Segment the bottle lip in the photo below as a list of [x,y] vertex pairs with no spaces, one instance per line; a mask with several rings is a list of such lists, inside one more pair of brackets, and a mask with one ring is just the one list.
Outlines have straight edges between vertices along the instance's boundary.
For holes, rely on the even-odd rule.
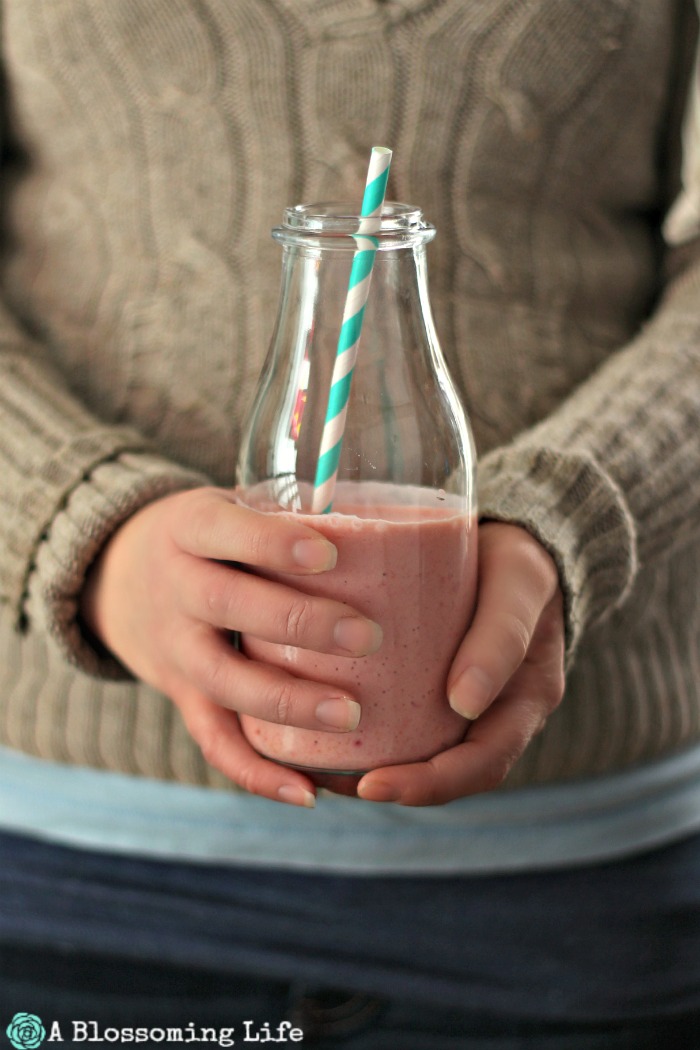
[[[339,242],[346,247],[355,248],[354,236],[358,234],[361,218],[358,213],[356,203],[343,201],[323,201],[296,205],[285,209],[282,225],[274,228],[272,232],[273,237],[286,243],[295,242],[307,243],[317,239]],[[425,221],[420,208],[402,202],[386,201],[383,206],[378,230],[371,235],[378,237],[378,248],[413,245],[431,240],[435,234],[435,227]]]

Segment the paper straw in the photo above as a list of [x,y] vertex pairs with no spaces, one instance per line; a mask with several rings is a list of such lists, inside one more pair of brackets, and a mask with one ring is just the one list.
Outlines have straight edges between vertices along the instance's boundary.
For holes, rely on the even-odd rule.
[[381,217],[392,154],[386,147],[373,147],[367,177],[358,232],[355,236],[356,248],[353,260],[337,350],[317,467],[312,505],[312,513],[331,513],[338,469],[350,390],[378,242],[376,235],[381,230]]

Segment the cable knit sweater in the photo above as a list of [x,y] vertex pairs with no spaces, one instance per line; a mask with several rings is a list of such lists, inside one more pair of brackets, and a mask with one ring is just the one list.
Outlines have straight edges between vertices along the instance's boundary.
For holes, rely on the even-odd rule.
[[202,784],[228,783],[206,765],[170,701],[131,679],[82,635],[75,610],[86,570],[108,535],[139,506],[169,491],[206,482],[232,485],[240,431],[265,355],[277,299],[281,258],[268,233],[287,204],[330,198],[360,199],[370,145],[382,141],[395,150],[388,195],[420,206],[439,231],[429,256],[432,304],[446,357],[471,416],[480,458],[480,513],[527,526],[556,557],[566,598],[570,664],[565,701],[509,777],[510,786],[596,774],[647,761],[700,740],[700,254],[693,242],[670,259],[660,240],[660,221],[678,189],[680,115],[687,92],[695,20],[690,0],[492,0],[3,0],[4,121],[2,313],[0,317],[0,586],[0,743],[50,759]]

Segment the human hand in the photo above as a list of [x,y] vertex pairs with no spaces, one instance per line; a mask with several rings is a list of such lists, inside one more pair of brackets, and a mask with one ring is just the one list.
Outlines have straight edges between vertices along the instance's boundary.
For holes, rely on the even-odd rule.
[[337,655],[360,656],[375,651],[381,643],[381,628],[343,603],[306,594],[246,571],[247,566],[302,576],[330,570],[336,562],[336,548],[316,531],[281,515],[260,513],[236,503],[230,491],[203,487],[161,498],[139,510],[114,533],[91,569],[81,599],[81,617],[96,637],[138,678],[166,694],[179,708],[189,731],[208,762],[249,792],[300,805],[313,806],[315,789],[309,777],[260,757],[242,736],[237,713],[244,712],[269,721],[333,732],[350,731],[358,724],[360,709],[355,699],[332,686],[295,677],[278,668],[251,661],[234,647],[228,632],[243,632],[270,641]]
[[452,707],[472,721],[463,742],[425,762],[386,767],[367,773],[357,786],[359,796],[370,801],[392,801],[415,806],[445,803],[460,797],[494,789],[501,784],[534,735],[538,734],[564,694],[564,633],[563,600],[555,564],[543,547],[524,528],[492,521],[479,526],[479,588],[474,619],[455,658],[448,677],[448,695]]

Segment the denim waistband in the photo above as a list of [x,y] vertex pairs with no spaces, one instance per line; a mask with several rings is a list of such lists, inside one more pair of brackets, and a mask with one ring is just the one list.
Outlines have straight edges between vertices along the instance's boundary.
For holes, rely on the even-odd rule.
[[0,943],[38,947],[65,946],[118,959],[156,962],[226,975],[242,974],[321,985],[330,983],[360,994],[402,997],[424,1003],[490,1012],[506,1001],[515,1016],[557,1019],[627,1019],[700,1008],[700,836],[624,861],[557,872],[471,877],[362,877],[292,873],[265,869],[171,863],[70,848],[12,835],[0,835]]

